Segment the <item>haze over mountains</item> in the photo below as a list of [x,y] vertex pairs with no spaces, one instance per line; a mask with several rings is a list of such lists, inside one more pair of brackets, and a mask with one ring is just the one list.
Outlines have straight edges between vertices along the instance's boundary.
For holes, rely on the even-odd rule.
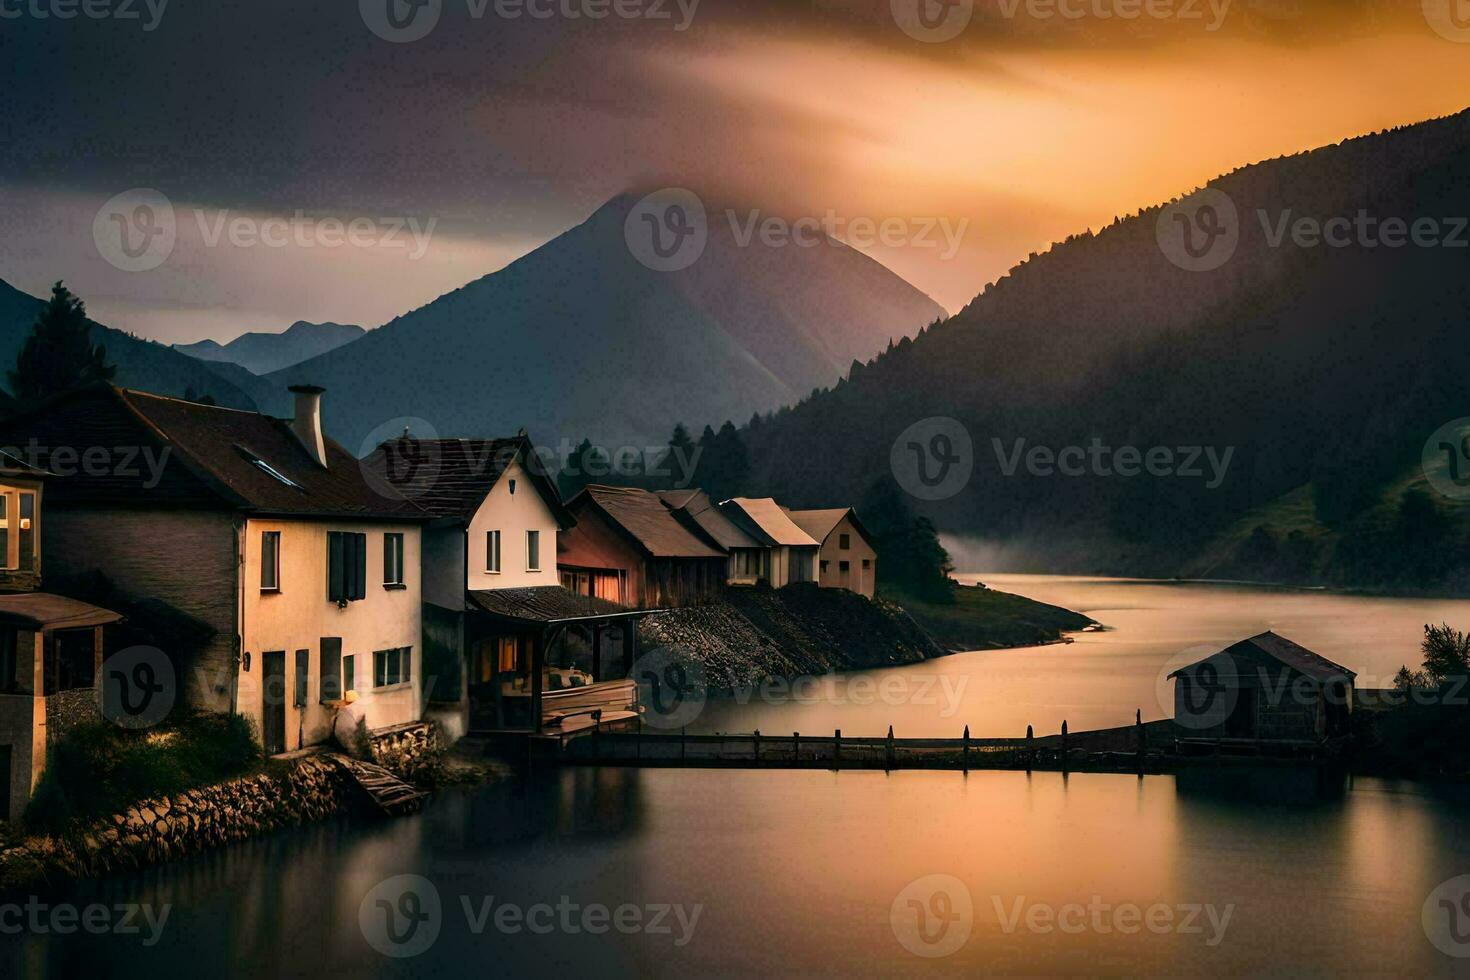
[[360,338],[365,332],[361,326],[332,323],[313,323],[298,321],[281,333],[257,332],[246,333],[223,345],[209,339],[190,344],[174,344],[173,349],[201,360],[234,363],[259,376],[290,366]]
[[350,446],[386,423],[428,426],[440,435],[480,435],[514,432],[523,426],[546,445],[589,437],[608,446],[662,443],[678,420],[695,427],[773,410],[840,376],[855,358],[865,358],[944,314],[937,304],[879,264],[847,246],[773,248],[755,241],[742,248],[725,220],[710,220],[708,246],[693,266],[674,272],[655,271],[637,262],[624,239],[624,222],[636,200],[622,195],[602,206],[588,220],[506,267],[388,323],[357,341],[268,376],[279,386],[305,382],[325,386],[325,424]]
[[[1429,437],[1444,423],[1470,414],[1470,246],[1470,114],[1464,113],[1243,168],[1209,184],[1233,201],[1240,243],[1213,271],[1189,271],[1172,261],[1159,241],[1177,220],[1157,207],[1029,258],[948,321],[859,370],[851,379],[756,427],[747,437],[760,478],[750,492],[772,492],[799,507],[859,498],[876,478],[892,478],[894,441],[912,424],[934,417],[957,418],[973,440],[973,474],[962,492],[919,506],[945,529],[999,546],[1009,567],[1096,571],[1270,575],[1287,565],[1307,581],[1329,569],[1349,583],[1470,581],[1457,502],[1426,490],[1419,459]],[[1091,446],[1095,438],[1105,447],[1172,448],[1198,447],[1201,475],[1123,476],[1087,464],[1081,476],[1029,465],[1015,453]],[[1233,453],[1223,480],[1214,486],[1202,449]],[[1427,219],[1440,244],[1416,245],[1404,232]],[[1298,237],[1292,230],[1305,217],[1332,234]],[[1393,246],[1382,224],[1400,221]]]

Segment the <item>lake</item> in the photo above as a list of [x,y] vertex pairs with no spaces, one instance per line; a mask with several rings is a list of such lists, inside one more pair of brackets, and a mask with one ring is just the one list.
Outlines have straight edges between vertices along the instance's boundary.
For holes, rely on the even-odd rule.
[[[536,773],[523,783],[440,792],[418,816],[367,824],[334,820],[140,872],[82,884],[45,898],[46,909],[0,909],[0,976],[182,976],[441,977],[451,973],[610,976],[750,975],[1151,974],[1464,974],[1470,948],[1470,901],[1470,819],[1466,789],[1361,778],[1311,769],[1236,769],[1141,777],[1114,774],[574,769]],[[946,719],[908,687],[907,702],[710,705],[702,722],[749,718],[768,728],[877,732],[891,721],[902,734],[940,733],[967,722],[980,734],[1069,719],[1078,726],[1126,722],[1140,704],[1148,717],[1155,676],[1179,652],[1273,628],[1361,672],[1386,675],[1414,656],[1423,621],[1465,622],[1467,603],[1357,598],[1227,587],[992,575],[988,583],[1084,611],[1112,628],[1066,646],[957,655],[927,665],[872,673],[874,691],[894,676],[940,668],[973,678]],[[137,934],[53,930],[56,906],[95,907],[99,922],[122,923],[134,903],[148,907]]]

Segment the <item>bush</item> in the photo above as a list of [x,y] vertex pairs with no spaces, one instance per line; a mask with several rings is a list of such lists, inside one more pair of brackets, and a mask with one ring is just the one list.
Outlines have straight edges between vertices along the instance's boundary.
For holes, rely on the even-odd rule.
[[78,727],[53,744],[48,751],[47,768],[25,813],[27,829],[44,833],[61,833],[80,823],[118,812],[144,799],[175,793],[237,776],[260,766],[262,753],[248,721],[239,715],[190,714],[169,727],[142,731],[129,731],[104,723]]

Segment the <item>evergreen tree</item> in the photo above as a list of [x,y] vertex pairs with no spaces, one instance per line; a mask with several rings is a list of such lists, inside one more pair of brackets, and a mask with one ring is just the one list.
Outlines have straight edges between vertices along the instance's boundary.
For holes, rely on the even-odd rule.
[[572,452],[557,476],[558,489],[564,501],[569,499],[591,482],[587,469],[589,459],[595,460],[595,451],[589,438],[585,438]]
[[1431,680],[1437,684],[1459,677],[1470,675],[1470,640],[1465,633],[1453,629],[1446,624],[1437,627],[1426,624],[1424,628],[1425,636],[1421,646],[1423,654],[1423,672]]
[[859,512],[865,526],[875,539],[873,543],[878,556],[878,580],[887,588],[931,602],[952,602],[953,598],[949,556],[938,540],[937,532],[932,522],[913,513],[903,492],[891,478],[882,478],[869,487],[859,507]]
[[32,403],[54,394],[99,381],[111,381],[116,369],[107,364],[105,347],[91,344],[91,325],[87,318],[84,304],[59,281],[53,287],[51,298],[41,311],[18,356],[16,368],[8,374],[10,387],[19,403]]
[[731,420],[727,420],[712,440],[712,453],[714,460],[714,478],[709,481],[715,487],[710,491],[717,501],[744,494],[750,473],[749,455],[743,439]]

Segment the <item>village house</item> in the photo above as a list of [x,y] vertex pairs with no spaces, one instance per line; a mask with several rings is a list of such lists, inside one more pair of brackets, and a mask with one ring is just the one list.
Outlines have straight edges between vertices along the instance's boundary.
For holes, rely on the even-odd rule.
[[1169,674],[1174,681],[1175,722],[1191,738],[1314,742],[1348,733],[1355,673],[1269,630]]
[[595,485],[584,488],[567,504],[577,523],[559,542],[558,561],[564,585],[572,591],[612,598],[625,605],[646,609],[683,607],[716,598],[724,584],[729,560],[726,553],[678,521],[658,495],[644,489]]
[[824,588],[844,588],[870,598],[874,596],[877,556],[870,537],[859,521],[852,507],[815,510],[788,510],[787,514],[799,528],[820,544],[818,555],[818,584]]
[[104,650],[104,628],[120,619],[117,613],[69,598],[40,592],[43,547],[40,534],[44,489],[49,473],[0,451],[0,594],[0,668],[0,820],[18,821],[45,768],[48,745],[76,725],[99,718],[97,687],[101,680]]
[[771,498],[737,498],[720,503],[721,512],[743,531],[761,544],[763,552],[757,577],[775,588],[798,582],[815,582],[818,542],[794,523],[786,512]]
[[627,677],[637,650],[637,614],[618,603],[622,593],[604,582],[601,592],[587,581],[574,592],[562,586],[558,563],[562,535],[577,524],[525,435],[499,439],[417,439],[407,434],[378,446],[363,462],[370,473],[413,501],[431,517],[424,541],[424,647],[429,719],[438,722],[451,741],[469,733],[552,730],[566,732],[601,721],[613,722],[637,716],[637,688]]
[[253,724],[267,753],[276,754],[329,740],[337,708],[355,690],[368,729],[379,730],[419,720],[422,705],[417,661],[421,630],[420,527],[425,517],[412,503],[366,481],[356,459],[321,432],[320,388],[296,386],[296,418],[288,420],[98,384],[60,396],[38,411],[10,419],[0,429],[0,445],[22,446],[48,469],[67,472],[49,488],[43,535],[49,575],[114,595],[158,622],[195,626],[162,631],[158,681],[169,685],[166,697],[188,707],[241,714]]
[[697,489],[661,491],[659,496],[678,521],[728,556],[726,574],[727,585],[753,586],[767,575],[769,551],[763,544],[736,524],[719,508],[705,491]]

